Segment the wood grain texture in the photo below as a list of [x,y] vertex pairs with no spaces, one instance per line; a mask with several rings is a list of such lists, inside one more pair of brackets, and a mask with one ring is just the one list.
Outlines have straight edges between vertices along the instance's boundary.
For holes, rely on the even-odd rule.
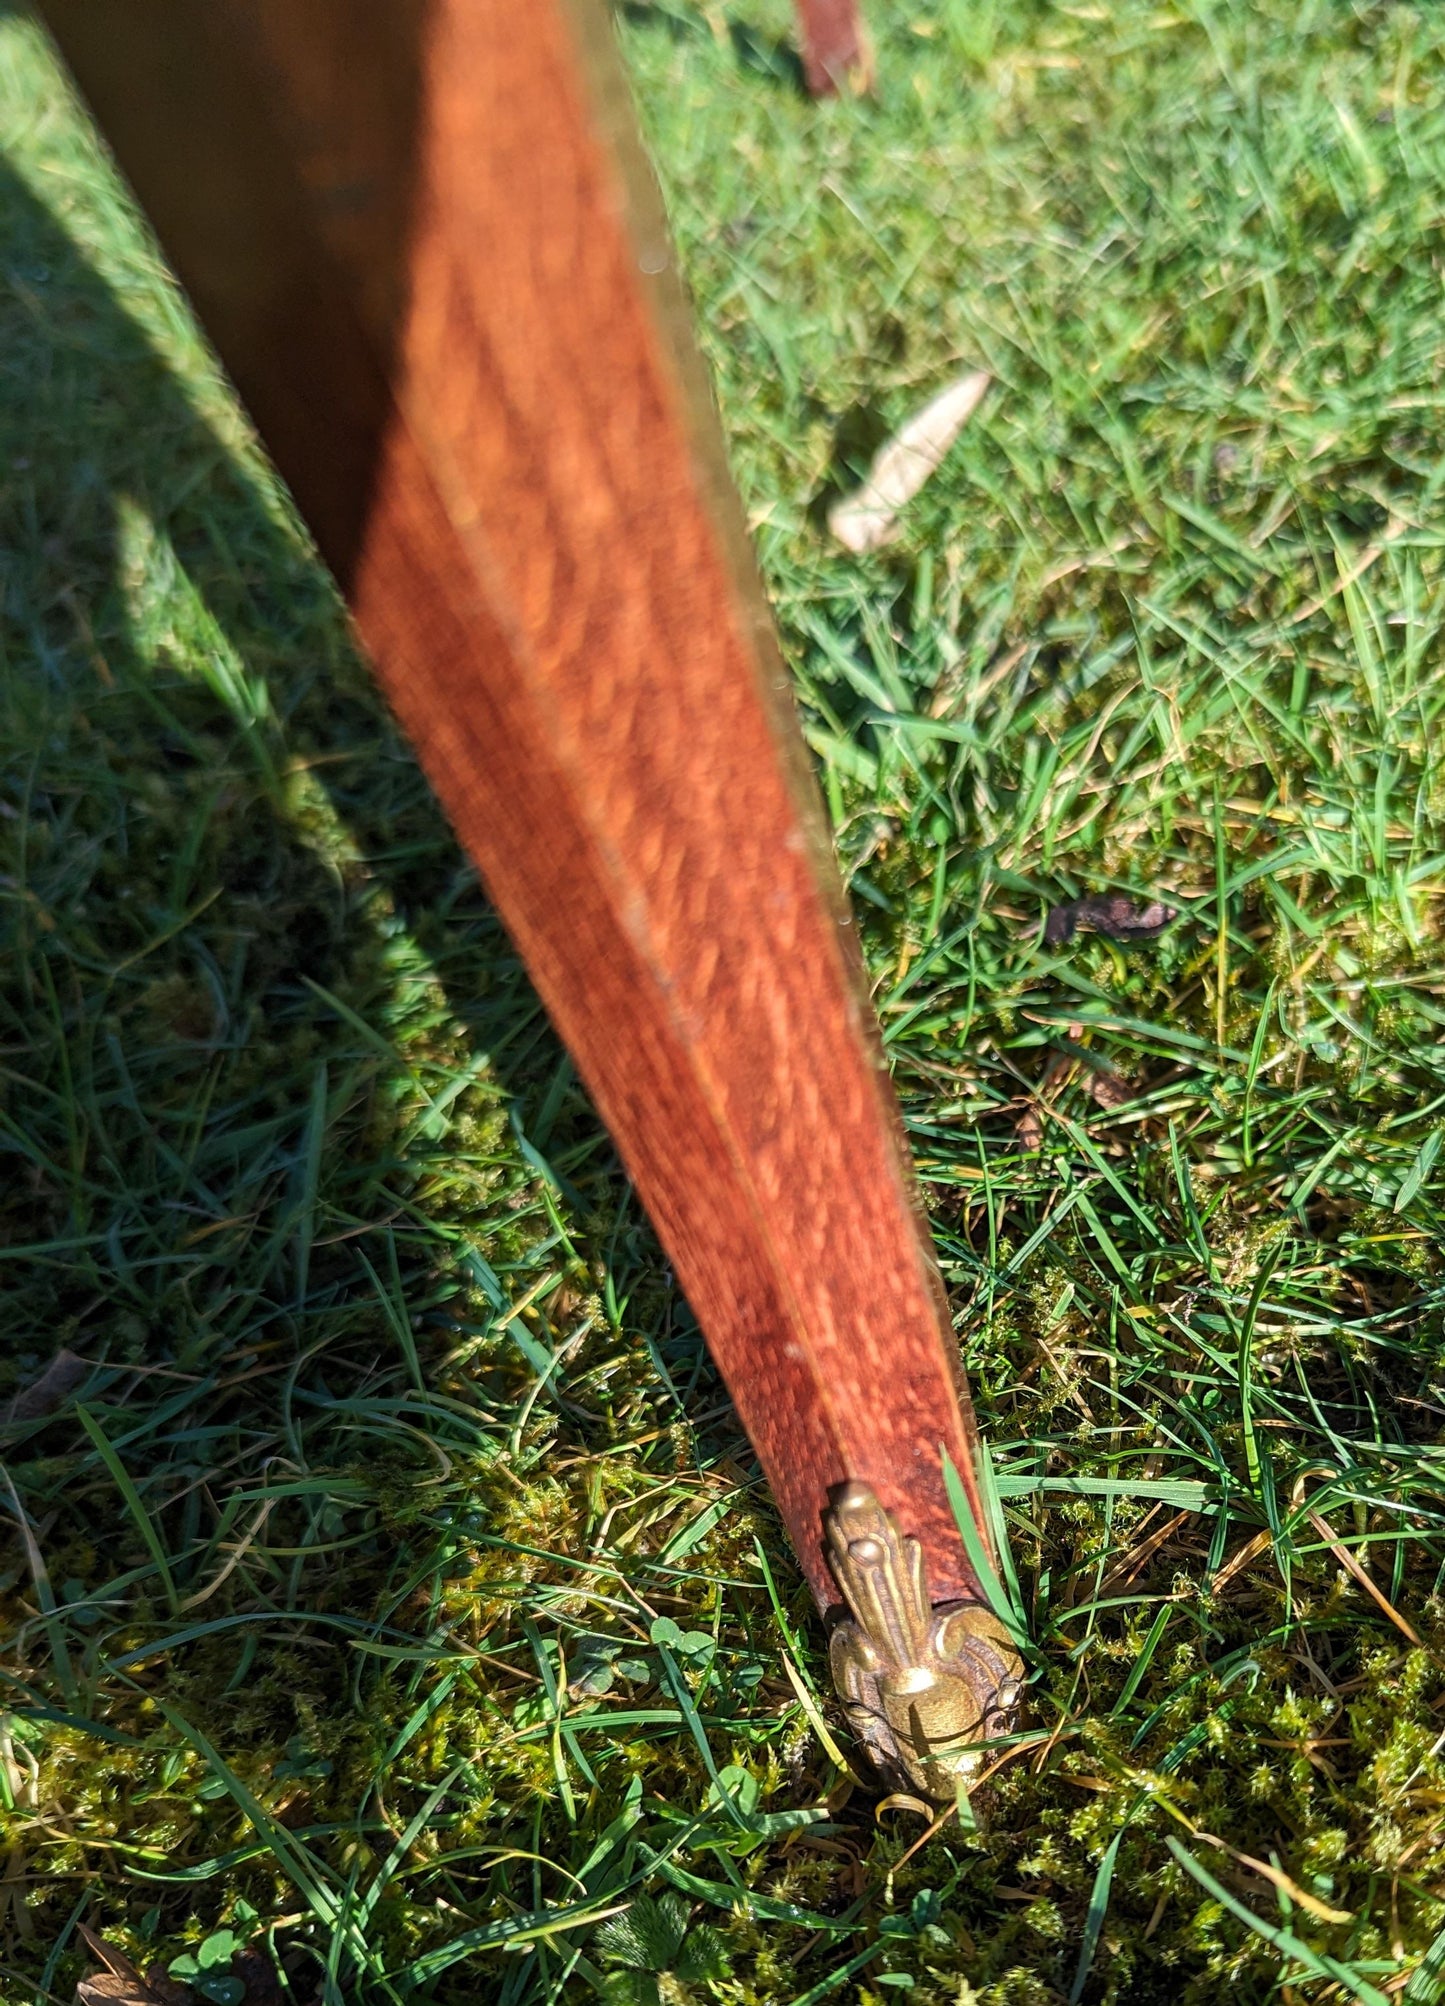
[[815,96],[831,95],[846,87],[867,87],[872,81],[871,55],[860,7],[860,0],[795,0],[804,73],[807,88]]
[[[860,1478],[925,1546],[937,1599],[977,1593],[940,1481],[944,1447],[972,1487],[974,1442],[956,1352],[819,807],[696,357],[655,189],[645,171],[601,0],[375,0],[359,17],[340,0],[195,0],[46,0],[47,16],[348,595],[360,637],[620,1148],[724,1375],[821,1605],[838,1602],[821,1543],[829,1489]],[[228,248],[218,253],[211,224],[224,207]]]

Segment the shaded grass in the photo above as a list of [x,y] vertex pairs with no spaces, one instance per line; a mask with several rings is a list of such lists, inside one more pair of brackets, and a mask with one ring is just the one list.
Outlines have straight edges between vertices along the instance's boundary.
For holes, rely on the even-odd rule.
[[[781,53],[786,8],[669,3],[627,8],[622,26],[856,908],[1008,1521],[1037,1661],[1026,1738],[989,1786],[979,1830],[924,1832],[840,1773],[817,1628],[693,1325],[498,928],[350,655],[332,597],[31,28],[0,21],[6,167],[0,189],[5,970],[0,1031],[5,1361],[18,1386],[62,1344],[90,1362],[76,1403],[2,1432],[18,1538],[6,1578],[4,1963],[17,2000],[68,1989],[81,1919],[168,1958],[224,1923],[274,1942],[300,1999],[647,1997],[650,1977],[733,2001],[1434,1999],[1445,1923],[1440,1078],[1440,337],[1443,27],[1413,7],[873,5],[885,92],[879,104],[806,105]],[[987,362],[998,387],[887,553],[844,563],[817,526],[864,454],[953,365]],[[1038,921],[1056,900],[1109,888],[1167,897],[1181,917],[1156,944],[1044,943]]]

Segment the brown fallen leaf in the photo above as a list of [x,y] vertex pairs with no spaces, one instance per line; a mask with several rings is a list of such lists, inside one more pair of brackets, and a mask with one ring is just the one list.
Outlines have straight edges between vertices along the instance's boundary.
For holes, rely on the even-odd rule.
[[138,1975],[127,1956],[116,1946],[109,1943],[82,1922],[78,1927],[78,1933],[91,1955],[105,1972],[128,1977],[135,1979]]
[[1095,931],[1117,940],[1147,939],[1158,935],[1178,916],[1177,911],[1158,900],[1142,901],[1118,894],[1088,896],[1056,905],[1049,912],[1043,930],[1044,944],[1051,946],[1061,945],[1072,939],[1077,931]]
[[1112,1111],[1127,1104],[1134,1095],[1130,1084],[1102,1059],[1091,1055],[1079,1063],[1080,1084],[1084,1092],[1103,1110]]
[[829,510],[828,526],[839,542],[858,555],[883,547],[896,536],[899,515],[941,463],[993,380],[986,371],[971,371],[954,380],[903,425],[875,456],[863,485]]
[[[79,1932],[93,1960],[102,1968],[78,1983],[75,2006],[200,2006],[194,1988],[171,1977],[164,1963],[153,1963],[142,1976],[122,1950],[82,1924]],[[227,1974],[244,1985],[242,2006],[285,2006],[282,1985],[274,1964],[260,1947],[249,1944],[231,1957]]]
[[1111,1594],[1121,1587],[1127,1585],[1138,1575],[1160,1547],[1166,1545],[1194,1514],[1186,1509],[1177,1513],[1147,1537],[1137,1542],[1109,1574],[1098,1592],[1101,1596],[1106,1592]]
[[191,1988],[173,1982],[159,1966],[154,1967],[143,1977],[122,1950],[85,1926],[80,1924],[79,1932],[90,1954],[102,1968],[78,1983],[75,1996],[76,2006],[196,2006]]
[[85,1379],[90,1370],[90,1362],[64,1347],[55,1354],[35,1381],[14,1396],[3,1416],[5,1422],[14,1423],[38,1419],[57,1410]]
[[75,1992],[76,2006],[196,2006],[195,1997],[190,1988],[176,1985],[167,1978],[152,1975],[143,1979],[136,1973],[128,1977],[117,1973],[102,1973],[80,1981]]
[[1238,1573],[1270,1548],[1273,1542],[1273,1535],[1267,1530],[1257,1533],[1239,1547],[1223,1564],[1211,1578],[1210,1587],[1212,1593],[1217,1593],[1233,1579]]
[[1016,1134],[1021,1149],[1031,1152],[1041,1149],[1043,1141],[1043,1127],[1038,1101],[1031,1099],[1025,1103],[1016,1123]]
[[1083,1046],[1076,1037],[1070,1036],[1064,1051],[1054,1054],[1032,1095],[1026,1100],[1015,1124],[1020,1147],[1029,1152],[1043,1146],[1043,1116],[1051,1110],[1053,1096],[1077,1080],[1083,1092],[1105,1111],[1113,1112],[1133,1098],[1134,1089],[1105,1058]]

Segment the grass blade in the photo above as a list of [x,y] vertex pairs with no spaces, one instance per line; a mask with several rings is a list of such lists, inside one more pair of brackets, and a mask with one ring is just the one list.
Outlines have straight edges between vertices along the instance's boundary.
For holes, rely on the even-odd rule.
[[[1025,1613],[1015,1602],[996,1571],[974,1519],[972,1507],[955,1466],[944,1451],[943,1468],[946,1490],[970,1564],[978,1578],[990,1607],[1021,1651],[1033,1651]],[[1005,1539],[1000,1551],[1008,1551]]]
[[1100,1862],[1091,1893],[1075,1975],[1068,1997],[1068,2006],[1078,2006],[1093,1963],[1108,1906],[1119,1849],[1127,1827],[1127,1820],[1110,1842]]
[[95,1416],[83,1405],[77,1405],[76,1413],[106,1467],[142,1537],[157,1569],[172,1617],[180,1615],[180,1605],[168,1558],[158,1532],[139,1495],[133,1482]]
[[1174,1857],[1211,1897],[1283,1955],[1301,1966],[1313,1977],[1331,1981],[1363,2006],[1391,2006],[1387,1995],[1349,1967],[1310,1946],[1289,1930],[1272,1924],[1258,1916],[1210,1875],[1179,1840],[1166,1834],[1166,1843]]
[[9,1470],[0,1464],[35,1587],[43,1626],[56,1676],[68,1705],[72,1708],[79,1707],[79,1697],[62,1621],[56,1605],[47,1567],[32,1526],[22,1504]]

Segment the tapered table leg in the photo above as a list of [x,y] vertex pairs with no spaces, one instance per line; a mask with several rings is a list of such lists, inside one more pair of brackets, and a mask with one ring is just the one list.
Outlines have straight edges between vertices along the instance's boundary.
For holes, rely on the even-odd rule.
[[838,1662],[843,1687],[882,1756],[920,1711],[901,1695],[952,1680],[986,1719],[1009,1670],[985,1618],[936,1632],[932,1604],[973,1603],[980,1593],[944,1494],[945,1451],[974,1491],[974,1429],[849,920],[698,362],[655,188],[642,162],[602,0],[306,0],[45,0],[44,11],[346,594],[363,644],[619,1147],[721,1368],[820,1605],[854,1612]]
[[850,86],[866,86],[871,80],[871,59],[859,0],[795,0],[805,80],[814,96],[829,95]]

